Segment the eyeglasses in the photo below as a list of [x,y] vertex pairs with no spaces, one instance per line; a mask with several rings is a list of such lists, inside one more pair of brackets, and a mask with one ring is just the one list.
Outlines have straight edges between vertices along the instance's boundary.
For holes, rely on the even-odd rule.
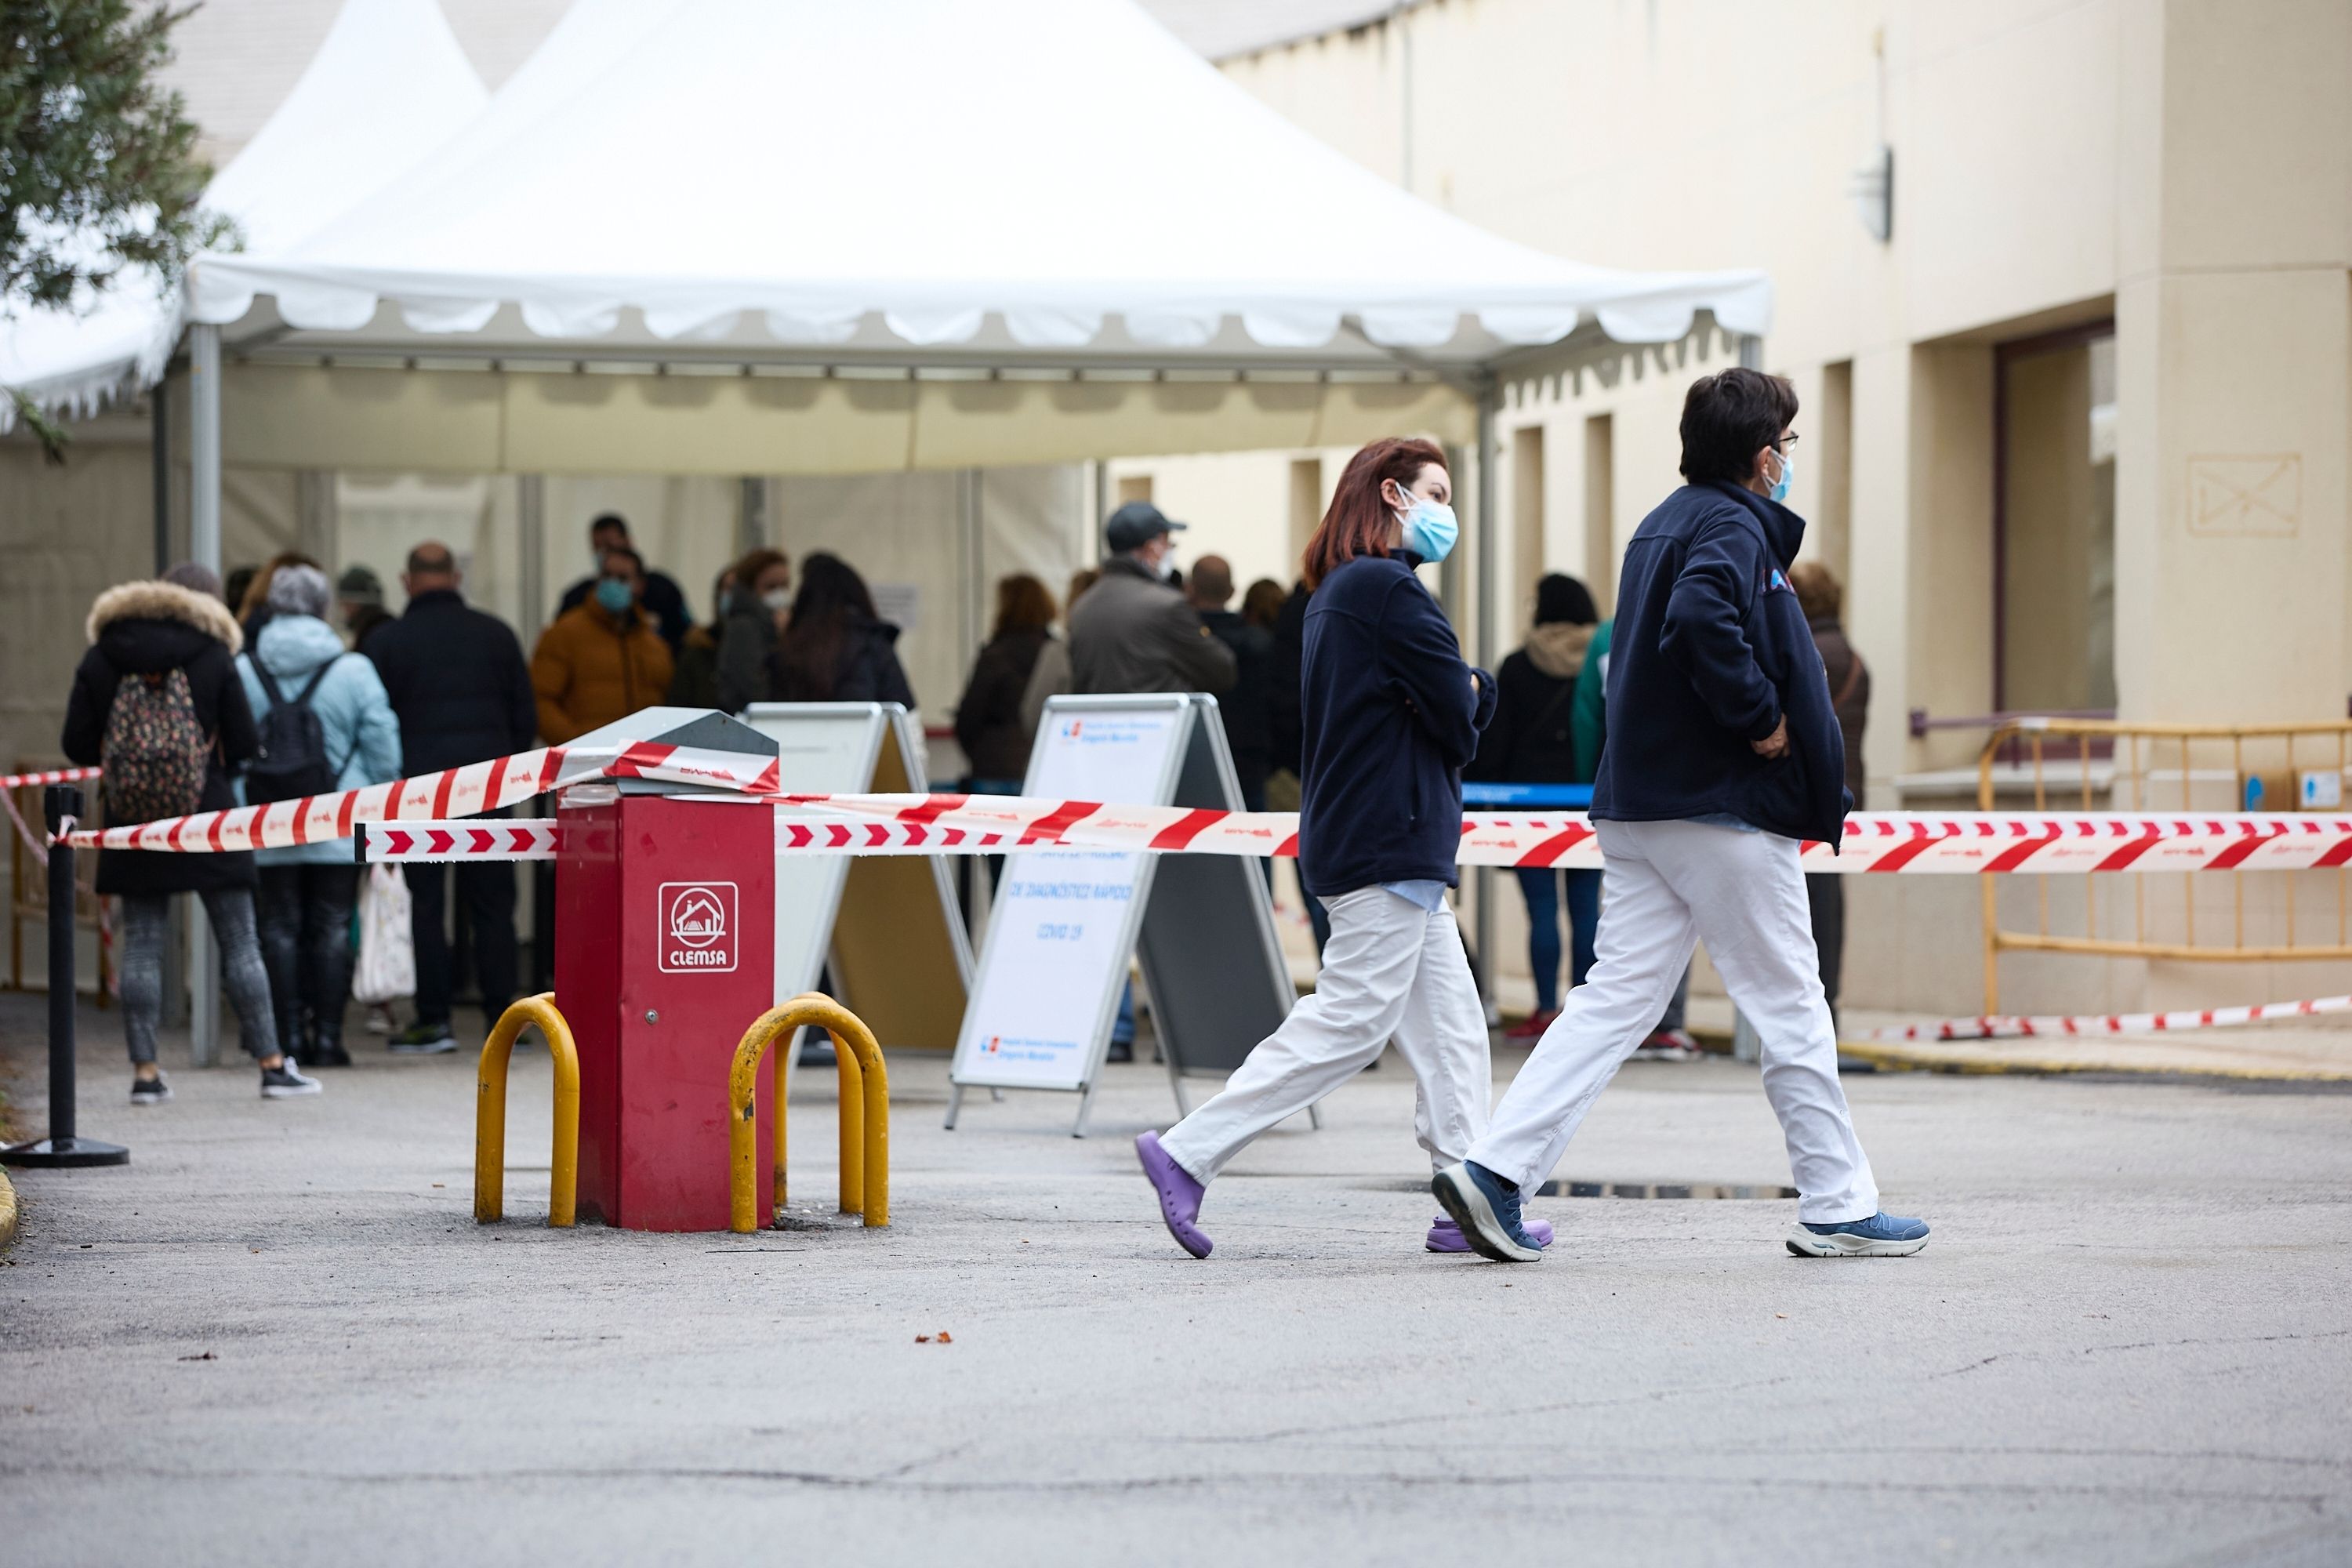
[[1771,444],[1775,450],[1780,450],[1788,445],[1795,442],[1801,438],[1797,433],[1792,432]]

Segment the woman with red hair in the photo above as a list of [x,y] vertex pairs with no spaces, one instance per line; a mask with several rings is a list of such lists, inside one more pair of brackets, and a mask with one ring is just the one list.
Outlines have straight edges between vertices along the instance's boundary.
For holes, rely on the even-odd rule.
[[[1437,1170],[1451,1164],[1483,1131],[1489,1117],[1490,1064],[1484,1011],[1444,891],[1458,880],[1455,858],[1462,822],[1460,776],[1496,705],[1493,677],[1463,662],[1454,629],[1413,568],[1443,560],[1456,539],[1450,479],[1441,449],[1427,441],[1390,438],[1369,445],[1351,459],[1303,562],[1308,601],[1301,675],[1302,788],[1298,859],[1304,888],[1326,903],[1332,926],[1316,990],[1255,1048],[1221,1092],[1165,1134],[1143,1133],[1136,1144],[1172,1237],[1196,1258],[1213,1247],[1196,1222],[1206,1185],[1254,1137],[1325,1097],[1394,1045],[1418,1079],[1416,1133]],[[1466,1251],[1459,1226],[1442,1217],[1425,1238],[1431,1251]]]

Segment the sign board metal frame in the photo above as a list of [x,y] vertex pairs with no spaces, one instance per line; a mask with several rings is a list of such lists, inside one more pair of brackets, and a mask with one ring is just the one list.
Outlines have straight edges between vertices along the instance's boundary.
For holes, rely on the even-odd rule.
[[[1218,856],[1182,857],[1171,867],[1156,852],[1030,850],[1007,857],[1004,890],[1023,873],[1052,863],[1127,862],[1130,892],[1108,951],[1114,954],[1075,1074],[1042,1079],[1035,1071],[990,1071],[981,1009],[999,1005],[989,984],[1016,942],[1035,939],[1015,930],[1006,895],[989,921],[954,1061],[945,1126],[954,1129],[967,1088],[1043,1089],[1080,1094],[1072,1136],[1083,1137],[1131,956],[1140,956],[1152,999],[1154,1025],[1180,1112],[1187,1110],[1182,1077],[1227,1074],[1245,1052],[1278,1025],[1295,1001],[1261,869],[1252,858]],[[1239,790],[1213,699],[1199,693],[1060,696],[1048,701],[1024,786],[1024,795],[1070,795],[1048,773],[1050,748],[1092,717],[1169,715],[1174,723],[1149,798],[1124,804],[1240,808]],[[1256,969],[1265,978],[1261,985],[1236,969]]]

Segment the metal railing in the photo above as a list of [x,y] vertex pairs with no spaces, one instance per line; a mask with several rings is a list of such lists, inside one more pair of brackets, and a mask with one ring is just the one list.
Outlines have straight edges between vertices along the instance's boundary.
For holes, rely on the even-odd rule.
[[581,1078],[576,1045],[551,993],[516,1001],[504,1011],[486,1042],[478,1070],[477,1152],[475,1173],[475,1216],[478,1224],[495,1223],[502,1219],[507,1088],[512,1046],[525,1028],[537,1026],[549,1047],[554,1068],[550,1226],[571,1227],[575,1222],[580,1120]]
[[[888,1226],[888,1098],[887,1068],[870,1030],[854,1015],[822,994],[807,993],[767,1011],[748,1028],[734,1054],[728,1088],[731,1230],[745,1235],[772,1223],[787,1203],[787,1113],[793,1034],[803,1026],[825,1028],[835,1043],[839,1086],[839,1205],[841,1212],[859,1214],[867,1228]],[[755,1102],[758,1066],[763,1053],[771,1056],[773,1089],[773,1142],[769,1203],[764,1216],[760,1213]]]
[[[2314,805],[2337,810],[2352,753],[2352,721],[2246,725],[2163,724],[2050,716],[2012,719],[1993,730],[1979,752],[1978,805],[1987,812],[2030,778],[2034,809],[2214,812],[2297,809],[2306,773],[2321,786]],[[2039,919],[2033,931],[2003,929],[1997,904],[2003,879],[1981,879],[1985,1014],[1999,1012],[1999,957],[2009,951],[2205,963],[2352,960],[2352,871],[2336,870],[2182,873],[2178,901],[2168,899],[2169,877],[2128,875],[2129,911],[2121,910],[2116,874],[2085,876],[2081,934],[2052,931],[2052,877],[2032,878]],[[2333,910],[2298,910],[2318,879],[2333,879]],[[2226,919],[2211,906],[2221,878],[2228,878]],[[2200,895],[2205,897],[2207,940],[2200,941]],[[2250,916],[2259,931],[2249,939]]]

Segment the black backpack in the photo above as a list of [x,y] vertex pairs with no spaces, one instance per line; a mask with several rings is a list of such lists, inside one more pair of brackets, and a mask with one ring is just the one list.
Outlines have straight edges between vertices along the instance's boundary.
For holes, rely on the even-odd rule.
[[256,658],[250,663],[271,704],[257,721],[259,748],[246,770],[247,801],[257,805],[333,793],[342,770],[329,763],[321,723],[310,703],[321,681],[343,655],[322,664],[291,703],[287,700],[268,669]]

